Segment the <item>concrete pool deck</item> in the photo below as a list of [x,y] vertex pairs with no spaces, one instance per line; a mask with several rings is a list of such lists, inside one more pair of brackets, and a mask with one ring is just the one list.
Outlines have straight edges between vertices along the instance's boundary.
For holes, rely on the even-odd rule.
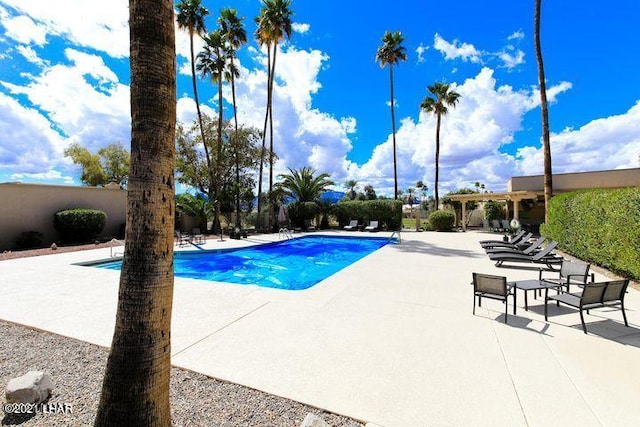
[[[472,315],[471,271],[505,275],[511,280],[536,278],[537,272],[495,268],[477,241],[501,235],[477,232],[457,233],[402,233],[402,244],[386,246],[307,290],[291,291],[177,278],[175,282],[172,335],[172,364],[382,426],[466,425],[483,426],[540,426],[573,425],[616,426],[637,425],[640,412],[640,292],[630,288],[625,300],[630,328],[624,326],[620,310],[594,310],[584,317],[590,334],[583,334],[577,310],[549,306],[549,322],[544,322],[542,300],[529,295],[529,311],[524,310],[521,290],[518,295],[518,313],[505,326],[501,302],[488,300]],[[109,257],[109,248],[0,262],[0,318],[104,346],[110,346],[115,318],[119,272],[71,264]],[[220,248],[277,240],[277,235],[221,242],[210,239],[205,247]],[[607,277],[596,273],[596,281]],[[329,234],[362,235],[358,233],[334,233]]]

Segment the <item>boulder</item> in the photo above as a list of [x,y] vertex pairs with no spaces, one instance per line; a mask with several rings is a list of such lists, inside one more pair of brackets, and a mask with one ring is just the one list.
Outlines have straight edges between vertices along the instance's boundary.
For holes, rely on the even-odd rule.
[[53,383],[49,375],[40,371],[30,371],[23,376],[10,380],[6,388],[6,401],[12,403],[28,403],[35,404],[40,403],[48,398],[53,387]]
[[301,427],[330,427],[323,419],[316,415],[312,413],[308,413],[303,421],[300,426]]

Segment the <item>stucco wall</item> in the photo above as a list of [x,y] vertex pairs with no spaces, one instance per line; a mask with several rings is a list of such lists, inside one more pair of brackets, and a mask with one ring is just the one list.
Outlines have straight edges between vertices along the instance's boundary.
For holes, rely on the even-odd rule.
[[97,209],[104,211],[107,215],[106,225],[100,237],[109,237],[116,236],[119,232],[120,226],[125,222],[126,208],[126,190],[89,187],[78,187],[13,183],[2,183],[0,187],[0,251],[14,247],[15,240],[22,232],[31,231],[37,231],[43,234],[43,245],[48,246],[52,243],[59,240],[59,235],[53,226],[53,215],[60,210],[76,208],[84,208]]
[[[640,168],[629,169],[613,170],[577,173],[555,174],[552,176],[554,193],[559,192],[566,192],[581,189],[634,187],[640,186]],[[509,191],[529,190],[530,191],[544,191],[543,175],[536,176],[530,176],[512,177],[509,181],[507,187]]]

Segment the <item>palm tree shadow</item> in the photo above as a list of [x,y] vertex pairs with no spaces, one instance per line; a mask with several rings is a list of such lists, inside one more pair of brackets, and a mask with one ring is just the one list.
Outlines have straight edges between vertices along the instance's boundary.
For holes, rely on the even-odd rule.
[[456,249],[448,247],[443,247],[426,242],[414,240],[409,240],[403,239],[401,244],[395,245],[394,247],[398,252],[413,253],[421,253],[435,256],[450,257],[480,258],[484,255],[474,251],[463,249]]

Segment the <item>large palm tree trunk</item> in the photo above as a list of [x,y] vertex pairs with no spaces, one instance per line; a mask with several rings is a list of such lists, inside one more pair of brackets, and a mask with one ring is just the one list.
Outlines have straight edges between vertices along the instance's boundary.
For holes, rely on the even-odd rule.
[[441,114],[437,113],[436,138],[435,166],[435,179],[434,188],[435,206],[435,210],[439,210],[439,195],[438,191],[439,173],[439,166],[440,144],[440,134],[441,118]]
[[549,224],[549,203],[553,193],[552,175],[551,152],[549,130],[549,124],[545,74],[540,39],[540,18],[541,4],[542,0],[535,0],[534,25],[534,33],[536,57],[538,66],[538,74],[540,89],[541,108],[542,120],[543,146],[544,172],[544,189],[545,211],[545,223]]
[[216,160],[216,182],[215,187],[216,199],[215,208],[216,216],[214,223],[219,231],[221,242],[223,239],[223,232],[220,220],[221,212],[221,196],[222,164],[221,166],[222,158],[222,145],[223,141],[222,137],[223,125],[223,112],[222,77],[223,79],[222,69],[218,74],[218,93],[219,97],[218,132],[218,138]]
[[234,113],[234,128],[235,128],[233,144],[236,176],[235,195],[236,221],[236,227],[240,229],[241,228],[240,211],[240,173],[238,143],[238,127],[237,110],[235,88],[234,63],[233,56],[231,56],[231,80],[232,98]]
[[271,69],[271,49],[270,44],[267,44],[267,102],[262,138],[262,146],[260,156],[260,161],[258,183],[257,219],[258,223],[258,229],[262,225],[261,222],[262,194],[262,181],[264,165],[264,160],[266,144],[266,140],[268,120],[270,112],[269,105],[270,105]]
[[392,64],[389,64],[390,74],[390,94],[391,100],[390,104],[392,125],[393,152],[394,183],[394,200],[398,198],[397,168],[396,145],[396,129],[395,124],[394,101],[394,91],[393,72],[393,68]]
[[275,74],[277,47],[277,43],[275,43],[273,49],[273,54],[272,69],[270,75],[271,81],[269,87],[269,130],[270,139],[269,158],[269,167],[270,171],[269,178],[269,227],[274,226],[274,208],[273,185],[274,150],[273,147],[273,114],[272,110],[273,102],[273,89]]
[[132,126],[131,161],[128,186],[126,239],[124,259],[121,273],[115,330],[105,372],[99,406],[95,422],[95,426],[171,426],[169,398],[170,358],[170,335],[173,289],[174,170],[176,107],[175,39],[172,0],[130,0],[131,122]]

